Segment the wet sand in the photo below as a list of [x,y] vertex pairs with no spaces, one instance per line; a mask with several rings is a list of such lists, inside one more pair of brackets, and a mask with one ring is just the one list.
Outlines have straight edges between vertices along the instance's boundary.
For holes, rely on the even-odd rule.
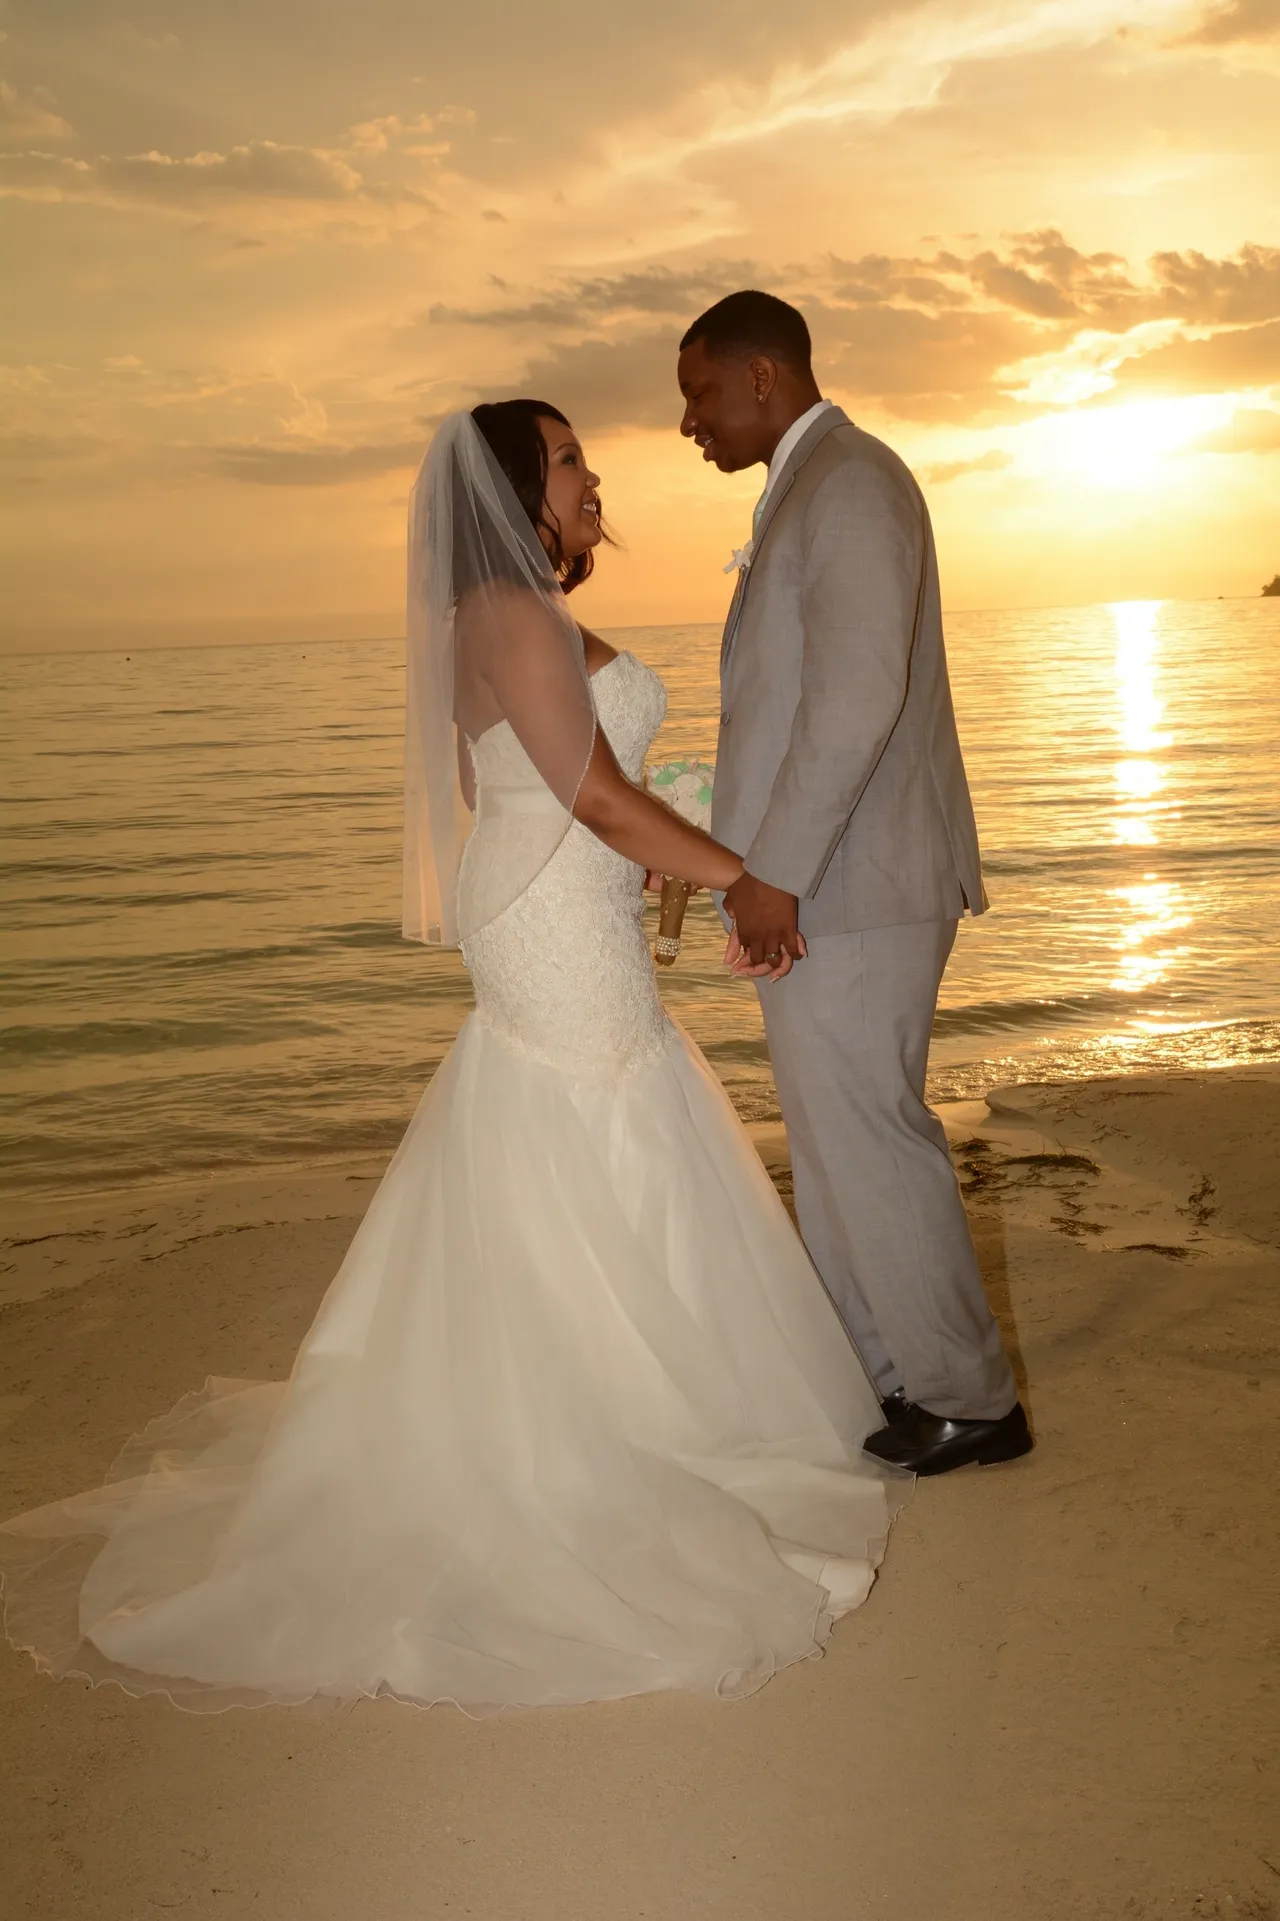
[[[1276,1660],[1280,1555],[1275,1488],[1280,1387],[1280,1068],[1012,1089],[945,1112],[991,1297],[1015,1354],[1040,1444],[1028,1461],[923,1482],[897,1525],[871,1601],[838,1627],[825,1658],[786,1671],[750,1701],[720,1705],[675,1695],[480,1722],[378,1702],[330,1716],[272,1709],[204,1717],[42,1676],[8,1649],[0,1660],[6,1771],[0,1913],[20,1921],[137,1921],[162,1913],[236,1921],[1013,1921],[1280,1921],[1280,1728]],[[282,1376],[369,1198],[377,1170],[354,1165],[33,1208],[6,1228],[0,1307],[1,1512],[15,1512],[93,1483],[129,1434],[209,1375]],[[789,1179],[781,1131],[758,1129],[758,1146],[785,1196]]]

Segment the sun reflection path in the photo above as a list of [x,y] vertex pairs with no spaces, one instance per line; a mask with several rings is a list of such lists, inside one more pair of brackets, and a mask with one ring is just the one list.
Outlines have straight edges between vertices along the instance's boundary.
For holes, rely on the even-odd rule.
[[1165,783],[1164,771],[1155,756],[1170,743],[1168,734],[1159,730],[1164,711],[1157,684],[1160,601],[1119,603],[1111,608],[1117,635],[1116,661],[1117,735],[1126,757],[1115,763],[1114,778],[1117,791],[1115,839],[1123,845],[1155,845],[1157,815],[1164,810],[1159,798]]
[[[1112,768],[1115,793],[1114,840],[1122,846],[1156,847],[1160,817],[1170,811],[1171,801],[1162,798],[1168,777],[1159,757],[1172,738],[1161,727],[1164,711],[1158,683],[1161,601],[1116,603],[1111,609],[1117,636],[1115,663],[1117,716],[1115,728],[1122,755]],[[1185,949],[1169,943],[1169,936],[1190,923],[1179,884],[1149,871],[1140,880],[1111,890],[1125,921],[1118,936],[1119,962],[1112,990],[1129,994],[1144,992],[1165,981]]]
[[[1168,935],[1188,925],[1191,917],[1184,911],[1179,885],[1161,880],[1154,874],[1146,874],[1141,882],[1112,890],[1115,898],[1127,904],[1129,920],[1120,933],[1118,975],[1111,983],[1113,991],[1132,993],[1148,989],[1165,978],[1173,962],[1186,951],[1184,947],[1167,945]],[[1158,940],[1164,944],[1157,948],[1148,944]]]

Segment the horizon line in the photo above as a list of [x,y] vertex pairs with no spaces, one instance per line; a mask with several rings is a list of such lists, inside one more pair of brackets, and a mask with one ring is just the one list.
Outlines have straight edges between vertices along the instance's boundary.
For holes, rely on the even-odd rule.
[[[129,639],[116,637],[124,623],[110,623],[98,629],[50,628],[14,644],[0,634],[0,659],[115,653],[184,651],[203,645],[209,650],[347,645],[403,645],[405,631],[372,633],[355,630],[285,637],[238,637],[225,631],[223,622],[211,618],[210,623],[222,629],[216,638],[205,639],[196,631],[184,639],[150,638],[147,632],[165,624],[161,618],[149,616],[141,623],[141,632]],[[943,607],[944,620],[958,616],[1050,613],[1131,604],[1215,605],[1225,602],[1253,604],[1277,597],[1262,593],[1188,596],[1134,595],[1078,601]],[[720,629],[722,620],[682,620],[600,624],[601,635],[667,630],[680,627]],[[228,616],[225,627],[257,621],[260,616]]]

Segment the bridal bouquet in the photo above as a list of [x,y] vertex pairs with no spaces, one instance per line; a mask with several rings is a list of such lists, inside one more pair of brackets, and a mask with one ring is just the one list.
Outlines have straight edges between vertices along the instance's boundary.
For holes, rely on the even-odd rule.
[[[673,760],[647,769],[645,784],[648,792],[687,821],[709,832],[714,779],[714,764],[695,758]],[[654,949],[657,965],[672,966],[680,950],[680,937],[689,895],[693,890],[689,883],[672,877],[664,877],[661,894],[659,930]]]

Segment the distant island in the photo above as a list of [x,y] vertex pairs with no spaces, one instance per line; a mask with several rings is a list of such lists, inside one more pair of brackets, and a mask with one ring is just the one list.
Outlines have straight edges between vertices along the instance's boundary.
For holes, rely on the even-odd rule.
[[1280,598],[1280,573],[1261,589],[1263,597],[1275,597]]

